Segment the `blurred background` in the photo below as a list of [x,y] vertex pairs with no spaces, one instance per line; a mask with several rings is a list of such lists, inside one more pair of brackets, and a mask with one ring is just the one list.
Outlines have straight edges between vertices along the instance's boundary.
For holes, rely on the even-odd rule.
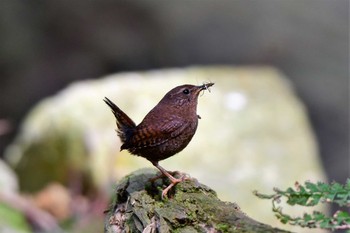
[[53,95],[74,81],[88,79],[95,79],[105,75],[123,71],[135,71],[174,67],[185,67],[195,65],[272,65],[279,69],[288,77],[295,87],[297,94],[306,105],[310,121],[318,142],[322,164],[330,181],[345,182],[349,174],[349,1],[345,0],[305,0],[288,1],[270,0],[198,1],[194,0],[178,1],[149,0],[145,1],[86,1],[80,0],[34,1],[0,0],[0,157],[4,152],[6,147],[13,141],[21,122],[30,109],[43,98]]

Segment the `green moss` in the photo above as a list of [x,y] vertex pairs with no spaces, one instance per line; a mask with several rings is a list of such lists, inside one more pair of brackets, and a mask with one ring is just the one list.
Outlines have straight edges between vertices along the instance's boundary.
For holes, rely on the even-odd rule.
[[230,228],[230,226],[226,224],[222,223],[218,223],[220,224],[217,224],[215,228],[220,231],[223,232],[228,232],[228,231]]
[[184,227],[173,230],[174,233],[197,233],[202,231],[197,231],[199,230],[192,226],[187,226],[185,227]]

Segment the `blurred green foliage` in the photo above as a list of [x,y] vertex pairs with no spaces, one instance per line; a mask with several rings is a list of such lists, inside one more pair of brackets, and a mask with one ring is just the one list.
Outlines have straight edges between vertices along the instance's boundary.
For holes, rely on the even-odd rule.
[[269,195],[262,194],[255,191],[254,194],[258,197],[264,199],[271,199],[273,208],[272,209],[278,219],[283,223],[288,223],[292,225],[298,225],[302,227],[328,229],[332,230],[339,229],[350,229],[350,213],[340,210],[339,210],[330,217],[319,211],[315,211],[310,214],[306,213],[300,217],[293,217],[282,212],[282,209],[279,205],[283,197],[287,199],[286,203],[292,206],[296,205],[305,206],[314,206],[323,203],[334,203],[341,207],[350,207],[350,179],[348,179],[344,185],[335,182],[328,184],[321,182],[314,183],[310,182],[307,182],[303,185],[296,183],[294,188],[289,187],[285,191],[275,188],[274,190],[275,194]]
[[12,231],[22,233],[31,232],[30,228],[25,217],[21,212],[10,207],[4,204],[0,203],[0,232],[2,232],[6,228],[14,230]]

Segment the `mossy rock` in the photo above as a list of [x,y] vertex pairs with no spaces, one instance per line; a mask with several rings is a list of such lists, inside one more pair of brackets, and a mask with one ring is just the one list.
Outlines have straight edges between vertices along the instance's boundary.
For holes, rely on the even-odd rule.
[[177,232],[181,233],[202,232],[288,232],[259,222],[251,218],[241,211],[238,205],[234,203],[220,201],[217,196],[215,191],[193,179],[187,180],[179,184],[168,193],[168,198],[164,200],[161,199],[161,190],[169,184],[167,178],[157,180],[156,182],[151,182],[150,179],[156,177],[158,172],[153,169],[141,169],[125,177],[117,184],[113,202],[109,211],[105,219],[105,233],[130,232]]

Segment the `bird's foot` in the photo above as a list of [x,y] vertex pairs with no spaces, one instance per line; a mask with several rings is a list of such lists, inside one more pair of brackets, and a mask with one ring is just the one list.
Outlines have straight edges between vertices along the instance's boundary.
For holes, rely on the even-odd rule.
[[162,200],[167,199],[168,198],[167,194],[170,189],[177,184],[173,183],[171,183],[169,186],[162,191],[162,195],[161,196]]
[[167,198],[167,194],[169,190],[177,184],[186,180],[192,179],[186,174],[185,174],[178,172],[179,173],[183,175],[179,178],[172,177],[172,178],[169,177],[170,181],[171,179],[171,184],[165,188],[162,192],[162,197],[161,195],[162,199],[163,199]]
[[[166,188],[162,191],[162,199],[164,199],[166,197],[169,190],[178,183],[179,183],[187,179],[190,179],[189,176],[183,173],[178,172],[169,172],[167,171],[162,167],[158,164],[158,161],[151,161],[155,167],[157,167],[164,176],[168,177],[168,178],[171,182],[171,184]],[[175,174],[175,173],[179,173],[181,175],[180,178],[175,178],[172,174]],[[156,177],[157,180],[160,177]],[[173,173],[171,174],[169,173]]]

